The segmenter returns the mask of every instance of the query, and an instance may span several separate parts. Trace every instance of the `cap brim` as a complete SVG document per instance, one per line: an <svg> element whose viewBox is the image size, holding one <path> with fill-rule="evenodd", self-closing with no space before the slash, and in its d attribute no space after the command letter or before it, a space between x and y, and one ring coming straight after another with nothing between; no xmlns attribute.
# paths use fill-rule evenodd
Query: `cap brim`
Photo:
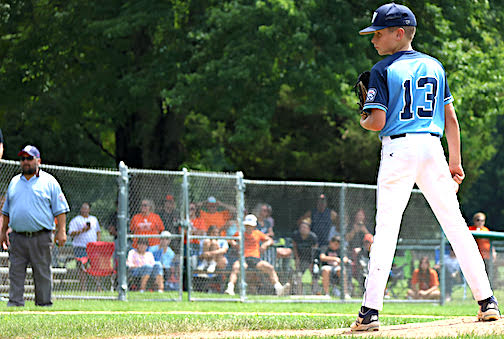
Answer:
<svg viewBox="0 0 504 339"><path fill-rule="evenodd" d="M372 25L360 31L359 32L360 35L364 35L373 33L380 30L387 28L387 26L374 26Z"/></svg>
<svg viewBox="0 0 504 339"><path fill-rule="evenodd" d="M255 227L257 226L253 224L250 224L244 223L244 226L248 226Z"/></svg>

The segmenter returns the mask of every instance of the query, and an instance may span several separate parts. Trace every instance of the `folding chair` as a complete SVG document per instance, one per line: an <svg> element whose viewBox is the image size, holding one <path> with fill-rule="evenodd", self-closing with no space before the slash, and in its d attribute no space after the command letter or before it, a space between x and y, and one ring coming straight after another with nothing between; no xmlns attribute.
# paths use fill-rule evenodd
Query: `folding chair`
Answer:
<svg viewBox="0 0 504 339"><path fill-rule="evenodd" d="M89 275L98 279L95 280L97 283L99 289L103 290L101 282L101 277L105 277L110 276L111 286L110 290L114 291L114 279L116 272L113 265L113 256L115 248L115 244L112 242L97 241L88 243L86 247L87 257L75 258L82 263L83 271Z"/></svg>

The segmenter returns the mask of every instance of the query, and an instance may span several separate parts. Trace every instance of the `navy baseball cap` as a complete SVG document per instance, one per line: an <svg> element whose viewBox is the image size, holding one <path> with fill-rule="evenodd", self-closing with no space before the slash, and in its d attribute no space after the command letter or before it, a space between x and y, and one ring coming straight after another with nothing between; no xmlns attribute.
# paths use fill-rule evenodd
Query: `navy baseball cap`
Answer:
<svg viewBox="0 0 504 339"><path fill-rule="evenodd" d="M372 25L358 32L362 35L373 33L376 31L381 30L388 27L405 26L417 26L417 22L415 16L411 10L406 6L393 3L389 3L381 6L374 12L372 20Z"/></svg>
<svg viewBox="0 0 504 339"><path fill-rule="evenodd" d="M38 149L34 146L30 145L26 145L20 152L19 150L18 156L20 156L24 154L27 154L36 158L40 158L40 153Z"/></svg>

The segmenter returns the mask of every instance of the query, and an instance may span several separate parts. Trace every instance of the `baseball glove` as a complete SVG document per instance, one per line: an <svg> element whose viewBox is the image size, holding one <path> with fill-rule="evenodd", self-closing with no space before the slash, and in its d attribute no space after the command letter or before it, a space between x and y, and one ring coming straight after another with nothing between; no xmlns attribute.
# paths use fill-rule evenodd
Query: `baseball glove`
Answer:
<svg viewBox="0 0 504 339"><path fill-rule="evenodd" d="M358 104L360 109L360 114L365 118L369 115L368 113L362 110L365 102L366 100L370 77L370 73L369 71L365 71L360 74L359 75L356 83L353 88L359 100Z"/></svg>

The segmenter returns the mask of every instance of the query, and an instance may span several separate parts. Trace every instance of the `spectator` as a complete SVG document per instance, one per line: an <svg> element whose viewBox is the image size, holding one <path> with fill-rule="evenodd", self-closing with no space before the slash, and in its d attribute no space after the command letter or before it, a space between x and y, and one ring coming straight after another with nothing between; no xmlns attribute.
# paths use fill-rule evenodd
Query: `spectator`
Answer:
<svg viewBox="0 0 504 339"><path fill-rule="evenodd" d="M228 250L229 246L226 240L222 239L205 239L202 244L202 249L200 257L201 261L202 262L198 265L197 269L201 271L207 269L207 273L214 273L216 268L221 269L225 269L227 265L227 259L225 256ZM219 232L218 228L214 224L208 228L208 236L219 237Z"/></svg>
<svg viewBox="0 0 504 339"><path fill-rule="evenodd" d="M51 294L52 290L51 261L52 231L55 230L55 241L58 246L63 246L67 240L66 229L66 215L69 211L69 206L58 182L52 175L40 170L41 159L39 150L35 146L28 145L18 153L22 173L13 177L7 189L6 199L2 209L3 219L0 234L0 245L9 247L9 297L8 306L24 306L24 288L27 264L31 264L35 286L35 306L52 306ZM7 240L7 230L10 226L12 230ZM58 221L57 227L54 222L55 217Z"/></svg>
<svg viewBox="0 0 504 339"><path fill-rule="evenodd" d="M236 216L236 212L234 211L230 211L230 217L224 226L220 230L221 235L224 236L234 236L238 231L238 222Z"/></svg>
<svg viewBox="0 0 504 339"><path fill-rule="evenodd" d="M73 238L72 242L75 258L87 257L86 247L89 242L101 241L101 235L100 226L97 218L90 214L90 205L88 202L84 202L81 206L80 210L80 214L72 219L69 224L69 236Z"/></svg>
<svg viewBox="0 0 504 339"><path fill-rule="evenodd" d="M144 199L141 203L141 212L133 216L130 223L130 229L133 234L138 235L159 235L164 229L164 225L159 215L152 212L155 208L153 202L150 200ZM155 238L150 238L149 241L150 246L159 245L159 239ZM137 248L138 239L134 238L132 247Z"/></svg>
<svg viewBox="0 0 504 339"><path fill-rule="evenodd" d="M487 238L477 238L476 241L479 250L485 264L486 271L489 272L490 255L490 251L491 247L490 240ZM491 231L485 225L486 220L486 216L483 212L479 212L473 215L473 226L469 226L469 230L474 231L479 231L486 232ZM497 254L495 248L493 248L492 253L492 259L495 264Z"/></svg>
<svg viewBox="0 0 504 339"><path fill-rule="evenodd" d="M173 195L166 195L163 206L163 210L159 214L164 225L164 229L172 233L179 233L179 226L180 212L176 208L175 201Z"/></svg>
<svg viewBox="0 0 504 339"><path fill-rule="evenodd" d="M141 238L137 242L137 248L131 249L128 253L126 264L132 276L141 278L140 283L140 291L142 294L145 290L150 277L155 277L155 282L159 292L163 292L163 277L161 273L162 269L160 264L156 263L152 252L147 251L149 244L149 239Z"/></svg>
<svg viewBox="0 0 504 339"><path fill-rule="evenodd" d="M298 229L292 234L292 242L295 261L296 273L295 277L296 281L296 286L301 287L300 293L302 293L302 276L307 269L311 271L313 264L313 251L318 247L318 240L316 235L310 229L311 219L305 219L299 224ZM315 284L318 282L312 278L312 291L316 291Z"/></svg>
<svg viewBox="0 0 504 339"><path fill-rule="evenodd" d="M460 266L451 245L447 245L446 249L448 250L444 257L444 265L446 270L445 273L445 301L447 302L451 301L451 296L453 287L457 281L461 281L461 271ZM441 270L440 264L439 262L435 265L435 269L439 277Z"/></svg>
<svg viewBox="0 0 504 339"><path fill-rule="evenodd" d="M200 215L200 211L194 203L190 203L189 210L189 217L192 224L192 231L194 235L204 235L207 233L208 227L205 222L205 221Z"/></svg>
<svg viewBox="0 0 504 339"><path fill-rule="evenodd" d="M167 281L169 277L170 269L172 267L172 263L175 256L174 251L170 247L171 237L170 239L171 233L165 230L161 232L160 244L148 248L148 251L152 253L156 264L162 268L164 280Z"/></svg>
<svg viewBox="0 0 504 339"><path fill-rule="evenodd" d="M345 236L347 242L350 250L352 254L351 254L355 259L355 255L362 249L363 245L363 240L365 235L370 233L366 225L366 217L365 213L363 209L359 209L355 214L353 222L350 227Z"/></svg>
<svg viewBox="0 0 504 339"><path fill-rule="evenodd" d="M278 276L273 266L269 263L260 259L260 253L265 251L267 247L273 244L273 240L263 233L255 229L257 225L257 217L252 214L248 214L244 219L243 223L245 227L244 242L245 270L249 267L255 268L267 274L268 275L277 295L287 295L291 284L287 283L283 286L279 281ZM234 262L225 294L235 295L234 289L240 268L240 261L238 260ZM235 247L237 242L232 242Z"/></svg>
<svg viewBox="0 0 504 339"><path fill-rule="evenodd" d="M436 271L430 267L429 258L426 256L421 258L418 268L414 270L411 280L411 289L408 290L407 294L409 298L418 299L439 299L440 295L438 275Z"/></svg>
<svg viewBox="0 0 504 339"><path fill-rule="evenodd" d="M310 218L312 222L311 225L311 229L317 236L319 243L319 247L327 246L329 238L329 233L332 226L336 224L337 214L334 210L327 208L327 199L325 195L321 194L318 198L316 208L306 211L304 215L298 220L298 225L305 219Z"/></svg>
<svg viewBox="0 0 504 339"><path fill-rule="evenodd" d="M272 210L272 206L269 204L265 203L265 205L267 209L267 214L265 218L266 221L270 224L273 229L275 225L274 217L273 219L272 215L273 211Z"/></svg>
<svg viewBox="0 0 504 339"><path fill-rule="evenodd" d="M335 236L330 239L328 247L324 252L320 254L320 260L322 264L322 283L324 291L326 296L330 296L329 286L330 288L330 282L337 283L341 276L341 262L346 265L350 263L350 261L347 257L342 255L340 245L341 239L339 236ZM348 291L348 286L347 282L348 278L344 277L344 287L345 299L350 299L351 297ZM348 269L345 271L348 272Z"/></svg>
<svg viewBox="0 0 504 339"><path fill-rule="evenodd" d="M273 226L268 218L269 214L269 212L268 205L264 203L261 203L257 204L253 211L253 215L257 215L258 223L257 229L265 234L270 237L274 237Z"/></svg>
<svg viewBox="0 0 504 339"><path fill-rule="evenodd" d="M69 236L73 238L72 244L75 258L82 258L87 257L86 247L88 243L102 240L101 239L101 235L100 226L98 220L95 216L90 215L90 205L88 202L84 202L81 206L80 210L80 214L72 219L69 224ZM86 291L87 287L87 276L82 269L79 272L79 276L81 283L81 288Z"/></svg>
<svg viewBox="0 0 504 339"><path fill-rule="evenodd" d="M200 216L208 226L213 225L217 226L219 230L223 227L230 218L230 212L232 211L236 212L236 207L229 205L217 200L215 197L211 196L206 201L206 210L200 210ZM205 203L200 203L197 205L201 206L205 204ZM218 209L221 208L221 210Z"/></svg>
<svg viewBox="0 0 504 339"><path fill-rule="evenodd" d="M368 274L368 267L370 252L373 241L373 234L368 233L363 236L363 246L357 251L356 256L357 260L353 262L355 271L354 276L358 281L360 286L364 289L365 280Z"/></svg>

